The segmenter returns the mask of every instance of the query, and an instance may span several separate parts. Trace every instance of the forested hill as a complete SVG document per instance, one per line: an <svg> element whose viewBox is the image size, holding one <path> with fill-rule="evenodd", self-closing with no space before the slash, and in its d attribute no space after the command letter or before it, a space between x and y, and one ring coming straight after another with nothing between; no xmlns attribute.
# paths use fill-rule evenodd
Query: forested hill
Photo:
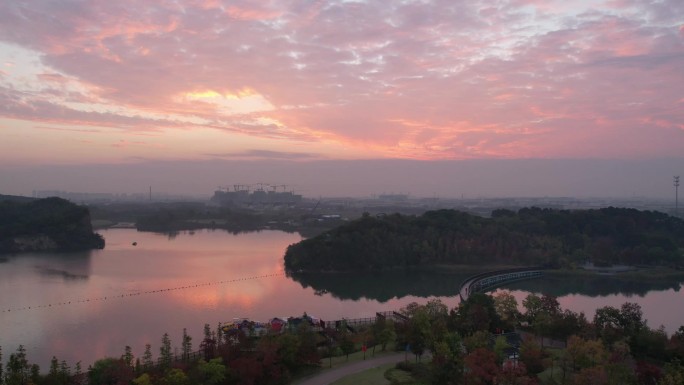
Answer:
<svg viewBox="0 0 684 385"><path fill-rule="evenodd" d="M389 268L444 264L498 264L543 265L555 267L567 267L591 261L598 265L624 264L681 266L684 262L684 221L663 213L611 207L597 210L558 210L534 208L525 208L515 212L507 210L495 210L490 219L452 210L431 211L417 217L396 214L378 217L366 216L315 237L289 246L285 255L285 267L291 271L332 271L377 270Z"/></svg>
<svg viewBox="0 0 684 385"><path fill-rule="evenodd" d="M29 200L25 201L10 199L0 199L0 253L6 253L26 251L44 251L51 250L62 251L94 249L104 247L104 239L98 234L93 233L89 211L86 207L79 206L60 198L46 198L48 199Z"/></svg>

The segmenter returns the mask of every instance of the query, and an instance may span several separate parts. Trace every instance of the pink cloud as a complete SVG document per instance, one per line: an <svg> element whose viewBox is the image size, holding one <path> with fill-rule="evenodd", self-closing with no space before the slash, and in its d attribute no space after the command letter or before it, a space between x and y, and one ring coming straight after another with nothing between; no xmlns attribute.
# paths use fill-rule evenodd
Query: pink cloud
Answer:
<svg viewBox="0 0 684 385"><path fill-rule="evenodd" d="M258 3L247 3L238 7L233 5L227 7L226 12L231 18L253 21L275 19L282 15L283 11L271 10L259 6Z"/></svg>
<svg viewBox="0 0 684 385"><path fill-rule="evenodd" d="M584 9L580 3L523 1L505 2L493 9L485 2L458 3L436 0L429 4L379 2L339 3L190 1L181 5L161 0L146 2L101 0L57 6L49 1L0 3L0 40L38 52L42 64L49 69L37 75L43 93L27 92L0 83L0 100L5 101L2 117L84 126L97 125L135 131L209 127L243 135L310 144L328 141L368 150L371 155L428 159L442 158L558 156L653 156L681 154L681 130L671 131L684 120L681 110L684 58L684 7L677 0L651 4L624 0ZM217 102L181 97L192 92L214 92L225 95L248 89L273 108L236 113ZM598 143L614 137L615 147L606 152ZM74 104L110 106L106 111L79 107ZM76 92L66 86L77 82L85 91Z"/></svg>

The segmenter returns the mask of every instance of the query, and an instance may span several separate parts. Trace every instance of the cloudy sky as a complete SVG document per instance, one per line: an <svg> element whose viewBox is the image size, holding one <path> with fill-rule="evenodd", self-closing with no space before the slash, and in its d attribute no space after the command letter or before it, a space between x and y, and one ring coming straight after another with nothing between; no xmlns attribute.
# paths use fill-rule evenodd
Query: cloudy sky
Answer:
<svg viewBox="0 0 684 385"><path fill-rule="evenodd" d="M648 160L684 157L684 3L680 0L641 1L625 0L362 1L132 0L14 0L0 2L0 163L5 171L12 167L157 162L278 161L295 163L369 159L398 159L418 161L549 159Z"/></svg>

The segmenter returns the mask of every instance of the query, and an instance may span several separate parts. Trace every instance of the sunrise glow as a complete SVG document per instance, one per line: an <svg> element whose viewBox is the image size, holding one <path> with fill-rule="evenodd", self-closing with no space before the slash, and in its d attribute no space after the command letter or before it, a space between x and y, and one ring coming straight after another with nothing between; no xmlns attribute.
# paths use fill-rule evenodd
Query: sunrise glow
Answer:
<svg viewBox="0 0 684 385"><path fill-rule="evenodd" d="M245 154L293 158L338 159L396 158L430 160L491 158L643 158L681 156L684 145L684 32L684 9L678 0L651 3L631 1L555 1L451 2L413 1L243 2L239 1L117 2L87 1L56 8L53 1L9 2L0 3L0 129L2 133L0 163L102 162L117 163L142 160L238 158Z"/></svg>

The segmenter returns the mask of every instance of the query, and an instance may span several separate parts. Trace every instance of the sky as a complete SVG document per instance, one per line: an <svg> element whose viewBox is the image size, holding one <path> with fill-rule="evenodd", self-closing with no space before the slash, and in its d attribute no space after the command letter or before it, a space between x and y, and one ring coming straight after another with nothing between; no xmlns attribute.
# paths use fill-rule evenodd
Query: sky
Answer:
<svg viewBox="0 0 684 385"><path fill-rule="evenodd" d="M320 175L302 180L301 171L338 165L331 173L367 173L368 191L412 191L400 169L409 163L423 176L439 177L445 161L455 169L470 169L475 164L495 164L481 171L493 179L507 169L518 178L550 163L559 167L551 173L559 180L564 169L584 165L586 188L578 193L601 194L604 183L635 194L666 196L672 191L672 176L684 172L684 3L680 0L641 1L625 0L361 1L95 0L16 0L0 2L0 193L27 194L33 189L108 190L125 185L130 191L148 183L124 178L132 170L167 170L138 176L177 193L229 183L284 182L296 178L303 190L322 194ZM658 174L658 189L612 181L616 164ZM474 187L472 193L539 195L557 194L543 179L533 179L520 191ZM389 175L383 167L365 166L385 161L397 168L395 179L385 185L376 181ZM457 191L453 184L434 182L432 190ZM287 174L274 174L269 165L286 163ZM196 182L172 189L174 177ZM538 166L509 169L533 159ZM213 170L199 180L200 164ZM644 174L632 173L625 180L643 179Z"/></svg>

